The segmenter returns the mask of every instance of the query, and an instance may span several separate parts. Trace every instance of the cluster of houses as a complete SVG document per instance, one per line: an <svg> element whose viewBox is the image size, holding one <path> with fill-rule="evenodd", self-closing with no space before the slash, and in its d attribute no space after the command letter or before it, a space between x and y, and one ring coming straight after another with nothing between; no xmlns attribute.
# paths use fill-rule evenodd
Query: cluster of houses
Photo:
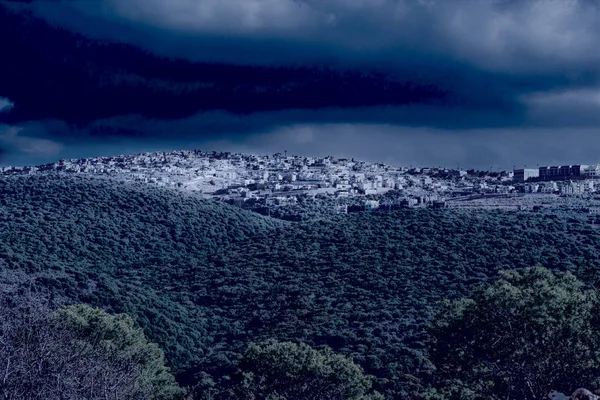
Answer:
<svg viewBox="0 0 600 400"><path fill-rule="evenodd" d="M514 177L516 182L539 181L553 181L576 180L595 179L600 178L600 164L596 165L583 165L578 164L574 165L552 166L544 166L536 168L532 168L514 169Z"/></svg>
<svg viewBox="0 0 600 400"><path fill-rule="evenodd" d="M33 166L0 168L0 174L31 174L51 172L70 174L87 174L112 177L120 180L171 187L194 192L204 197L214 198L241 206L250 200L263 200L267 205L282 206L295 205L300 196L311 198L321 195L334 199L363 199L361 205L366 208L384 207L379 198L391 192L395 194L395 204L440 206L445 200L476 193L514 194L519 193L531 194L536 193L575 195L595 192L599 187L591 176L600 175L600 166L543 167L536 169L523 169L512 172L470 171L441 168L408 168L342 158L291 156L281 154L263 155L193 150L146 153L106 157L61 160L55 163ZM345 210L340 202L336 212Z"/></svg>
<svg viewBox="0 0 600 400"><path fill-rule="evenodd" d="M565 195L566 196L591 194L600 190L600 165L572 165L541 167L534 169L514 169L514 180L525 193L549 193Z"/></svg>
<svg viewBox="0 0 600 400"><path fill-rule="evenodd" d="M408 187L448 189L448 185L427 175L429 169L393 167L380 163L371 163L331 157L300 157L277 154L264 156L256 155L194 151L143 153L135 155L64 160L54 163L36 166L0 168L0 174L31 174L52 171L56 172L116 176L124 180L184 188L204 194L220 196L236 195L245 199L267 191L273 194L300 191L328 192L338 197L384 193L390 190L401 190Z"/></svg>
<svg viewBox="0 0 600 400"><path fill-rule="evenodd" d="M559 181L537 182L529 182L522 185L522 188L525 193L535 193L558 194L567 196L572 195L582 195L595 193L600 190L600 181L590 180L585 180L581 181Z"/></svg>

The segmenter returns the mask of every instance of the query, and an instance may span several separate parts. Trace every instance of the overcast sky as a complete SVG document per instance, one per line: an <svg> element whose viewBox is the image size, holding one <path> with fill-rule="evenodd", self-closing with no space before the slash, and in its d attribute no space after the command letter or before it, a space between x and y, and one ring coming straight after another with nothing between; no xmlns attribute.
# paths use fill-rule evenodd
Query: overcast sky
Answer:
<svg viewBox="0 0 600 400"><path fill-rule="evenodd" d="M285 150L292 154L345 156L404 165L442 166L468 168L510 168L514 166L600 162L600 2L593 0L69 0L0 1L0 165L37 164L59 159L181 148L269 153Z"/></svg>

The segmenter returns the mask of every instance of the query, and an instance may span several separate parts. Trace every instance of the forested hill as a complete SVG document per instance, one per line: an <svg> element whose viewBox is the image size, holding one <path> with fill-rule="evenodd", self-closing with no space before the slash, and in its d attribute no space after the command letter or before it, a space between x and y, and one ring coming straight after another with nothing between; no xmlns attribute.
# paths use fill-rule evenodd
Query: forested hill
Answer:
<svg viewBox="0 0 600 400"><path fill-rule="evenodd" d="M278 237L261 239L231 248L214 259L214 273L205 275L197 286L196 301L232 318L237 318L237 325L231 327L234 340L242 342L257 337L275 337L281 339L300 339L314 346L327 344L335 350L351 356L370 373L380 378L378 389L392 398L402 398L416 381L413 376L425 376L429 368L425 346L427 339L425 326L441 299L468 296L475 286L496 278L498 270L525 267L540 264L555 270L570 269L585 280L589 278L586 273L600 267L600 234L579 215L478 211L432 210L423 209L376 214L363 213L340 216L328 222L296 225Z"/></svg>
<svg viewBox="0 0 600 400"><path fill-rule="evenodd" d="M122 184L111 180L51 175L0 177L0 285L29 285L63 295L68 299L98 305L115 312L128 312L141 324L152 339L161 343L172 363L183 365L193 357L191 353L205 337L203 317L197 315L195 307L189 305L186 275L192 270L205 268L207 256L216 252L228 243L242 243L258 236L268 234L286 223L233 207L201 199L168 189Z"/></svg>
<svg viewBox="0 0 600 400"><path fill-rule="evenodd" d="M228 379L219 379L235 371L240 355L248 342L269 339L302 341L317 348L324 344L350 357L377 378L376 389L392 399L405 397L420 381L427 382L431 366L428 359L426 325L441 299L468 296L474 286L495 278L498 270L540 265L557 270L570 269L585 282L595 278L592 272L600 268L600 234L579 214L484 211L430 210L406 210L389 213L359 213L308 223L286 223L217 203L204 201L172 190L122 184L106 180L48 175L4 178L0 180L0 290L2 285L28 285L64 296L71 301L101 306L111 312L127 312L140 325L150 340L160 345L183 384L195 384L199 378L208 383L207 372L218 384L227 385Z"/></svg>

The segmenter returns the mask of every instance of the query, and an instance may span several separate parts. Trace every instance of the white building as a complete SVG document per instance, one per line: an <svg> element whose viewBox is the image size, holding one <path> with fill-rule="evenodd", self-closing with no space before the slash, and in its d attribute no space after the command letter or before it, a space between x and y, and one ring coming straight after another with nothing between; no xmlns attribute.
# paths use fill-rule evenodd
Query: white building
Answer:
<svg viewBox="0 0 600 400"><path fill-rule="evenodd" d="M539 190L539 184L529 184L524 187L526 193L537 193Z"/></svg>
<svg viewBox="0 0 600 400"><path fill-rule="evenodd" d="M574 188L572 184L566 184L561 187L560 191L562 195L570 195L574 194Z"/></svg>
<svg viewBox="0 0 600 400"><path fill-rule="evenodd" d="M516 169L513 176L514 181L520 182L524 182L531 178L538 178L539 176L539 169Z"/></svg>
<svg viewBox="0 0 600 400"><path fill-rule="evenodd" d="M590 178L594 179L595 178L600 177L600 164L596 164L598 165L592 165L587 167L583 170L583 174L586 178Z"/></svg>

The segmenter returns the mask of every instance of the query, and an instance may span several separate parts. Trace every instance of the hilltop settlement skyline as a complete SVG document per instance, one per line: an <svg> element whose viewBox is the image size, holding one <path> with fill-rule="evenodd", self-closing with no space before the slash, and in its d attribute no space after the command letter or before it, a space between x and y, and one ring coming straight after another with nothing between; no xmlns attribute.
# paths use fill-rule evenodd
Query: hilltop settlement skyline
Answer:
<svg viewBox="0 0 600 400"><path fill-rule="evenodd" d="M34 166L14 167L0 167L0 176L31 174L74 174L99 178L113 179L139 185L154 185L180 190L262 213L289 219L301 219L308 213L344 213L369 210L390 210L404 207L534 209L549 207L585 208L594 215L598 212L596 194L600 189L600 165L573 165L515 169L511 171L485 171L472 169L400 166L344 158L326 157L291 156L287 152L264 155L196 150L152 152L104 157L61 160L51 163Z"/></svg>

